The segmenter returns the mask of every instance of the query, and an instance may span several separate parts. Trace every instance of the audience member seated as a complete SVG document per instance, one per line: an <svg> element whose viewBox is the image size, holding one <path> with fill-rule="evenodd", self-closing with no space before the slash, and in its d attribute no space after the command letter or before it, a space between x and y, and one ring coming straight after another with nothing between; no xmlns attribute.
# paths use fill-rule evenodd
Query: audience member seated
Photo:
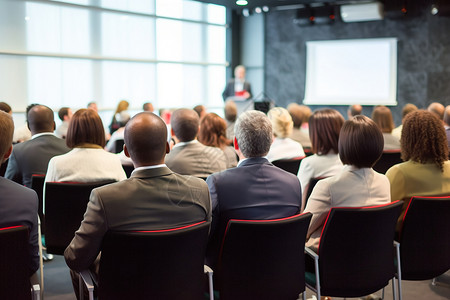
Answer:
<svg viewBox="0 0 450 300"><path fill-rule="evenodd" d="M444 126L446 134L448 147L450 150L450 105L449 105L445 108L444 121Z"/></svg>
<svg viewBox="0 0 450 300"><path fill-rule="evenodd" d="M204 145L219 148L224 152L226 159L227 168L236 167L237 163L237 156L235 151L233 147L229 146L232 142L226 138L226 122L221 117L214 113L208 113L201 119L200 124L200 128L198 137L198 141Z"/></svg>
<svg viewBox="0 0 450 300"><path fill-rule="evenodd" d="M175 144L166 158L166 163L169 168L175 172L184 175L189 175L204 178L213 173L227 169L227 161L224 152L217 148L206 146L198 142L197 137L199 130L199 119L198 115L194 110L188 109L178 109L173 112L171 119L171 131Z"/></svg>
<svg viewBox="0 0 450 300"><path fill-rule="evenodd" d="M117 130L121 127L120 120L118 120L121 112L129 110L128 109L129 105L128 101L124 100L121 100L118 104L118 105L115 111L110 125L109 126L111 136L116 130Z"/></svg>
<svg viewBox="0 0 450 300"><path fill-rule="evenodd" d="M120 127L112 134L107 144L106 145L105 150L109 152L116 153L116 142L119 140L124 140L124 132L125 126L130 119L130 114L126 111L122 111L122 112L116 115L116 120Z"/></svg>
<svg viewBox="0 0 450 300"><path fill-rule="evenodd" d="M234 138L234 127L238 112L237 109L236 103L232 100L228 100L225 102L224 113L225 119L227 123L227 133L226 137L233 142Z"/></svg>
<svg viewBox="0 0 450 300"><path fill-rule="evenodd" d="M347 111L347 115L349 120L353 118L354 116L358 115L362 115L362 113L363 107L359 104L353 104L355 105L350 105Z"/></svg>
<svg viewBox="0 0 450 300"><path fill-rule="evenodd" d="M200 119L201 120L207 113L207 111L204 105L196 105L193 109L198 115Z"/></svg>
<svg viewBox="0 0 450 300"><path fill-rule="evenodd" d="M28 129L28 124L26 121L24 124L16 128L15 129L13 139L13 143L20 143L28 140L31 139L31 132L29 128ZM34 103L27 106L25 114L26 119L28 120L28 114L31 108L37 105L39 105Z"/></svg>
<svg viewBox="0 0 450 300"><path fill-rule="evenodd" d="M344 121L343 116L337 111L333 109L321 109L315 111L309 119L309 125L310 137L312 144L312 151L314 155L304 158L301 162L298 174L300 180L303 193L303 203L305 203L307 191L309 183L312 178L325 177L333 176L340 172L343 166L338 154L338 146L339 134Z"/></svg>
<svg viewBox="0 0 450 300"><path fill-rule="evenodd" d="M301 145L288 137L292 134L293 126L293 122L291 117L288 111L281 107L275 107L268 112L268 116L272 124L274 140L267 155L267 159L271 162L276 160L285 159L289 159L297 157L304 157L305 155L304 151Z"/></svg>
<svg viewBox="0 0 450 300"><path fill-rule="evenodd" d="M301 109L303 117L302 124L300 130L304 132L305 134L309 135L309 119L312 114L312 112L310 108L308 106L304 105L300 105L299 108Z"/></svg>
<svg viewBox="0 0 450 300"><path fill-rule="evenodd" d="M403 122L406 116L407 115L412 112L418 110L417 106L413 104L409 103L407 103L402 109L402 124L392 130L392 135L396 137L400 140L402 128L403 128Z"/></svg>
<svg viewBox="0 0 450 300"><path fill-rule="evenodd" d="M148 102L147 102L143 104L143 111L146 112L152 112L152 113L154 112L154 108L152 103Z"/></svg>
<svg viewBox="0 0 450 300"><path fill-rule="evenodd" d="M112 180L119 181L127 178L122 166L120 160L117 155L108 152L103 149L105 142L105 134L103 125L99 116L94 110L86 109L79 109L73 116L69 126L66 141L68 147L73 149L65 154L53 157L49 162L45 182L92 182L106 180Z"/></svg>
<svg viewBox="0 0 450 300"><path fill-rule="evenodd" d="M10 105L5 102L0 102L0 110L5 112L11 115L12 115L12 109Z"/></svg>
<svg viewBox="0 0 450 300"><path fill-rule="evenodd" d="M437 102L433 102L428 106L427 110L435 115L439 120L443 121L444 114L445 108L442 104Z"/></svg>
<svg viewBox="0 0 450 300"><path fill-rule="evenodd" d="M9 159L8 166L5 175L5 177L31 188L31 178L33 174L45 174L47 171L47 167L50 159L54 156L66 153L70 150L63 139L57 138L53 133L55 126L53 111L49 107L42 105L35 105L29 110L27 120L28 126L32 134L32 138L25 142L14 145L12 154Z"/></svg>
<svg viewBox="0 0 450 300"><path fill-rule="evenodd" d="M29 227L29 272L30 278L38 270L39 266L38 231L38 198L35 191L13 182L0 176L0 189L2 192L2 197L0 197L0 227L7 227L21 225ZM0 110L0 163L3 163L8 158L12 151L12 144L14 128L14 124L11 115Z"/></svg>
<svg viewBox="0 0 450 300"><path fill-rule="evenodd" d="M213 212L213 221L210 236L210 241L207 252L207 264L214 268L218 257L218 252L224 233L226 225L229 219L274 219L288 217L299 213L301 209L301 190L298 178L294 175L274 166L265 158L272 142L272 129L271 122L264 113L257 111L247 111L239 116L235 125L235 138L234 142L236 151L240 159L238 166L209 176L206 181L210 190Z"/></svg>
<svg viewBox="0 0 450 300"><path fill-rule="evenodd" d="M87 106L88 109L91 109L98 113L98 106L96 102L89 102Z"/></svg>
<svg viewBox="0 0 450 300"><path fill-rule="evenodd" d="M385 175L375 172L372 168L375 163L381 156L383 149L383 136L381 131L375 123L367 117L362 115L357 115L344 123L340 133L338 147L340 159L345 166L339 174L319 181L312 192L304 212L311 212L313 215L307 235L308 240L306 246L316 251L318 247L323 226L329 211L332 207L352 207L377 205L389 203L391 199L390 195L389 182Z"/></svg>
<svg viewBox="0 0 450 300"><path fill-rule="evenodd" d="M304 148L311 148L311 141L308 133L305 132L301 130L301 127L305 118L304 113L304 111L299 104L295 103L292 103L288 105L287 109L292 118L293 122L293 130L290 136L289 137L293 140L299 142L302 146Z"/></svg>
<svg viewBox="0 0 450 300"><path fill-rule="evenodd" d="M418 110L407 115L403 123L403 127L401 139L401 152L402 158L405 162L393 166L385 173L391 184L391 197L392 201L399 200L404 200L403 211L399 219L399 226L409 201L412 196L427 196L450 195L450 161L448 161L448 149L445 131L441 121L435 115L430 112L422 110Z"/></svg>
<svg viewBox="0 0 450 300"><path fill-rule="evenodd" d="M383 150L400 150L400 140L396 137L392 135L392 131L394 127L394 124L392 114L389 108L385 106L379 106L375 107L372 113L372 119L379 127L383 134L384 146Z"/></svg>
<svg viewBox="0 0 450 300"><path fill-rule="evenodd" d="M69 123L71 119L73 114L71 109L68 107L63 107L58 111L58 115L62 123L57 127L55 131L55 135L60 138L65 139L67 135L67 131L69 126Z"/></svg>
<svg viewBox="0 0 450 300"><path fill-rule="evenodd" d="M204 221L211 221L211 209L210 198L207 185L203 180L190 176L182 176L171 171L164 163L164 157L169 151L167 140L167 128L162 119L151 113L142 112L133 117L125 127L125 153L132 158L136 168L129 179L97 188L92 191L89 203L80 228L75 232L75 236L65 251L66 262L70 269L78 272L98 264L97 256L101 250L102 239L108 230L124 231L169 229ZM78 278L76 272L71 272L75 293L78 294ZM130 256L130 263L139 264Z"/></svg>

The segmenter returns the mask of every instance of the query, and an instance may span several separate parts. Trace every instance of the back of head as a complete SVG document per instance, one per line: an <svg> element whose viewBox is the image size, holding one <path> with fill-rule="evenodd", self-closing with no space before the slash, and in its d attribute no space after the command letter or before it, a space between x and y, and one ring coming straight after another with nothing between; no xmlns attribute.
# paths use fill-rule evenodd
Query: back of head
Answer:
<svg viewBox="0 0 450 300"><path fill-rule="evenodd" d="M259 111L248 111L240 115L235 124L235 137L239 146L239 148L245 158L256 157L261 157L266 156L272 143L272 137L273 135L271 122L265 114Z"/></svg>
<svg viewBox="0 0 450 300"><path fill-rule="evenodd" d="M55 128L54 117L53 110L46 106L42 105L35 105L29 110L27 119L28 123L28 127L33 135L38 133L49 132L53 132Z"/></svg>
<svg viewBox="0 0 450 300"><path fill-rule="evenodd" d="M394 124L392 115L391 111L388 107L379 105L375 107L372 113L372 120L379 126L380 130L384 133L391 133L394 128Z"/></svg>
<svg viewBox="0 0 450 300"><path fill-rule="evenodd" d="M356 166L358 168L371 168L379 159L382 153L384 145L384 139L381 131L374 121L367 117L362 115L358 115L344 122L340 134L338 146L340 159L344 164Z"/></svg>
<svg viewBox="0 0 450 300"><path fill-rule="evenodd" d="M200 123L200 128L198 136L198 140L203 144L209 146L221 148L225 147L232 142L226 138L226 129L227 129L225 120L221 118L221 117L214 113L208 113L203 118Z"/></svg>
<svg viewBox="0 0 450 300"><path fill-rule="evenodd" d="M154 108L152 104L153 103L147 102L143 104L143 111L147 111L152 112L154 111Z"/></svg>
<svg viewBox="0 0 450 300"><path fill-rule="evenodd" d="M124 135L125 143L127 150L136 166L140 166L153 165L163 163L166 152L167 140L167 127L163 120L155 114L148 112L142 112L135 115L126 125Z"/></svg>
<svg viewBox="0 0 450 300"><path fill-rule="evenodd" d="M58 112L58 116L61 121L64 121L64 116L67 116L69 113L69 107L64 107L60 108Z"/></svg>
<svg viewBox="0 0 450 300"><path fill-rule="evenodd" d="M295 103L290 103L287 108L288 111L292 118L294 128L300 128L305 119L304 112L304 111L299 104Z"/></svg>
<svg viewBox="0 0 450 300"><path fill-rule="evenodd" d="M449 125L450 127L450 105L448 105L447 107L446 105L444 116L444 121L448 127Z"/></svg>
<svg viewBox="0 0 450 300"><path fill-rule="evenodd" d="M444 107L441 103L436 102L432 102L428 107L427 110L435 115L438 119L443 120L444 112L445 108Z"/></svg>
<svg viewBox="0 0 450 300"><path fill-rule="evenodd" d="M308 122L311 115L312 115L312 111L311 110L308 106L304 105L299 105L299 109L302 111L303 119L302 123L306 123Z"/></svg>
<svg viewBox="0 0 450 300"><path fill-rule="evenodd" d="M403 160L411 160L422 164L434 162L442 171L444 161L448 160L448 146L445 131L441 121L433 113L423 110L418 110L407 115L403 123L403 127L400 141Z"/></svg>
<svg viewBox="0 0 450 300"><path fill-rule="evenodd" d="M349 117L353 117L357 115L361 115L362 113L362 106L358 104L353 104L355 105L351 105L348 110L349 116Z"/></svg>
<svg viewBox="0 0 450 300"><path fill-rule="evenodd" d="M129 102L125 100L121 100L118 104L117 108L116 109L115 114L119 113L123 111L128 110L129 104Z"/></svg>
<svg viewBox="0 0 450 300"><path fill-rule="evenodd" d="M188 109L182 108L184 109L179 109L175 110L172 114L170 123L173 131L176 137L182 142L187 142L191 141L195 139L198 133L199 129L199 116L194 110Z"/></svg>
<svg viewBox="0 0 450 300"><path fill-rule="evenodd" d="M11 113L12 111L12 109L10 105L9 105L5 102L0 102L0 110L5 112L7 113Z"/></svg>
<svg viewBox="0 0 450 300"><path fill-rule="evenodd" d="M320 155L324 155L330 152L330 150L337 154L338 152L338 144L340 131L343 124L345 120L341 114L337 110L331 109L321 109L315 111L312 115L309 120L309 133L311 141L312 147L312 152Z"/></svg>
<svg viewBox="0 0 450 300"><path fill-rule="evenodd" d="M237 118L237 113L238 113L236 104L235 102L231 100L227 100L225 103L224 111L225 119L230 122L235 122Z"/></svg>
<svg viewBox="0 0 450 300"><path fill-rule="evenodd" d="M192 109L198 114L199 118L201 118L206 114L206 110L205 106L201 105L197 105Z"/></svg>
<svg viewBox="0 0 450 300"><path fill-rule="evenodd" d="M285 138L291 135L293 128L293 123L292 118L288 111L284 108L280 107L276 107L271 109L268 113L268 117L272 124L273 132L275 137Z"/></svg>
<svg viewBox="0 0 450 300"><path fill-rule="evenodd" d="M73 148L87 143L90 144L94 144L103 147L105 146L105 133L104 129L103 124L100 117L97 112L91 109L78 109L72 117L67 132L66 143L68 147Z"/></svg>
<svg viewBox="0 0 450 300"><path fill-rule="evenodd" d="M0 160L2 160L7 152L10 148L12 144L14 129L14 125L12 117L7 113L3 111L0 111Z"/></svg>
<svg viewBox="0 0 450 300"><path fill-rule="evenodd" d="M97 112L98 112L98 107L96 102L89 102L87 106L88 109L91 109Z"/></svg>
<svg viewBox="0 0 450 300"><path fill-rule="evenodd" d="M414 111L417 111L418 109L416 105L409 103L407 103L402 109L402 120L404 119L406 115Z"/></svg>

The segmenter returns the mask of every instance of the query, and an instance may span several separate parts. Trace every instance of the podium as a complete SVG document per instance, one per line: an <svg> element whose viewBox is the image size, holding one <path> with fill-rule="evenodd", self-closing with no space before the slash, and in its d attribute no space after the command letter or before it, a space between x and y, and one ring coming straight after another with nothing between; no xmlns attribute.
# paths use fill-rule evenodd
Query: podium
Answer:
<svg viewBox="0 0 450 300"><path fill-rule="evenodd" d="M229 97L225 100L227 101L231 100L235 102L239 116L240 114L249 110L256 110L261 111L266 114L274 105L272 100L268 99L262 99L258 100L253 98L254 99L246 99L242 97L239 97L235 96L233 97Z"/></svg>

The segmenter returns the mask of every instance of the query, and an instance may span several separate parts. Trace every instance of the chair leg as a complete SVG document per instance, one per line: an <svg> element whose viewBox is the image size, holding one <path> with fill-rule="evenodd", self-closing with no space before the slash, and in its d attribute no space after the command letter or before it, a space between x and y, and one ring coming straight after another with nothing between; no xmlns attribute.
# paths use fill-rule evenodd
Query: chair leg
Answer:
<svg viewBox="0 0 450 300"><path fill-rule="evenodd" d="M306 289L302 294L302 300L306 300Z"/></svg>
<svg viewBox="0 0 450 300"><path fill-rule="evenodd" d="M209 290L210 300L214 300L214 296L213 279L213 271L209 266L205 265L204 266L204 273L207 273L208 277Z"/></svg>
<svg viewBox="0 0 450 300"><path fill-rule="evenodd" d="M321 298L321 288L320 284L319 271L318 258L315 258L315 262L314 260L315 266L315 271L316 281L317 299L320 300Z"/></svg>
<svg viewBox="0 0 450 300"><path fill-rule="evenodd" d="M393 298L395 300L397 299L397 293L396 288L395 277L393 277L392 280Z"/></svg>
<svg viewBox="0 0 450 300"><path fill-rule="evenodd" d="M43 296L44 290L44 277L43 266L44 268L43 259L43 250L42 241L41 226L41 222L38 214L38 236L39 256L40 276L40 292L39 290L40 295L40 299L44 299L44 294Z"/></svg>
<svg viewBox="0 0 450 300"><path fill-rule="evenodd" d="M398 287L398 292L399 300L402 300L402 285L401 279L402 281L401 267L400 250L400 246L402 246L398 243L395 244L397 263L397 269Z"/></svg>
<svg viewBox="0 0 450 300"><path fill-rule="evenodd" d="M384 300L384 297L385 287L383 287L382 292L382 300Z"/></svg>

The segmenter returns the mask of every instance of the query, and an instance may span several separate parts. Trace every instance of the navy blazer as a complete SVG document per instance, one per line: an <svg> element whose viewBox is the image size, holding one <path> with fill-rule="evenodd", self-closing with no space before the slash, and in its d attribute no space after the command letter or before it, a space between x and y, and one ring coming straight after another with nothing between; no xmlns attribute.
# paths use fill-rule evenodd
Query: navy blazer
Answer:
<svg viewBox="0 0 450 300"><path fill-rule="evenodd" d="M228 97L234 97L235 95L235 79L230 79L232 80L229 80L222 94L223 100L226 101ZM249 92L250 96L251 99L252 97L251 86L249 82L248 81L244 81L243 89L248 92Z"/></svg>
<svg viewBox="0 0 450 300"><path fill-rule="evenodd" d="M207 179L207 182L211 195L213 213L212 218L212 225L209 244L207 254L207 263L214 267L217 257L220 244L228 222L231 219L248 219L252 220L261 219L274 219L287 217L300 213L301 207L301 188L299 180L296 176L281 169L273 165L265 158L248 158L240 163L238 167L210 175Z"/></svg>

